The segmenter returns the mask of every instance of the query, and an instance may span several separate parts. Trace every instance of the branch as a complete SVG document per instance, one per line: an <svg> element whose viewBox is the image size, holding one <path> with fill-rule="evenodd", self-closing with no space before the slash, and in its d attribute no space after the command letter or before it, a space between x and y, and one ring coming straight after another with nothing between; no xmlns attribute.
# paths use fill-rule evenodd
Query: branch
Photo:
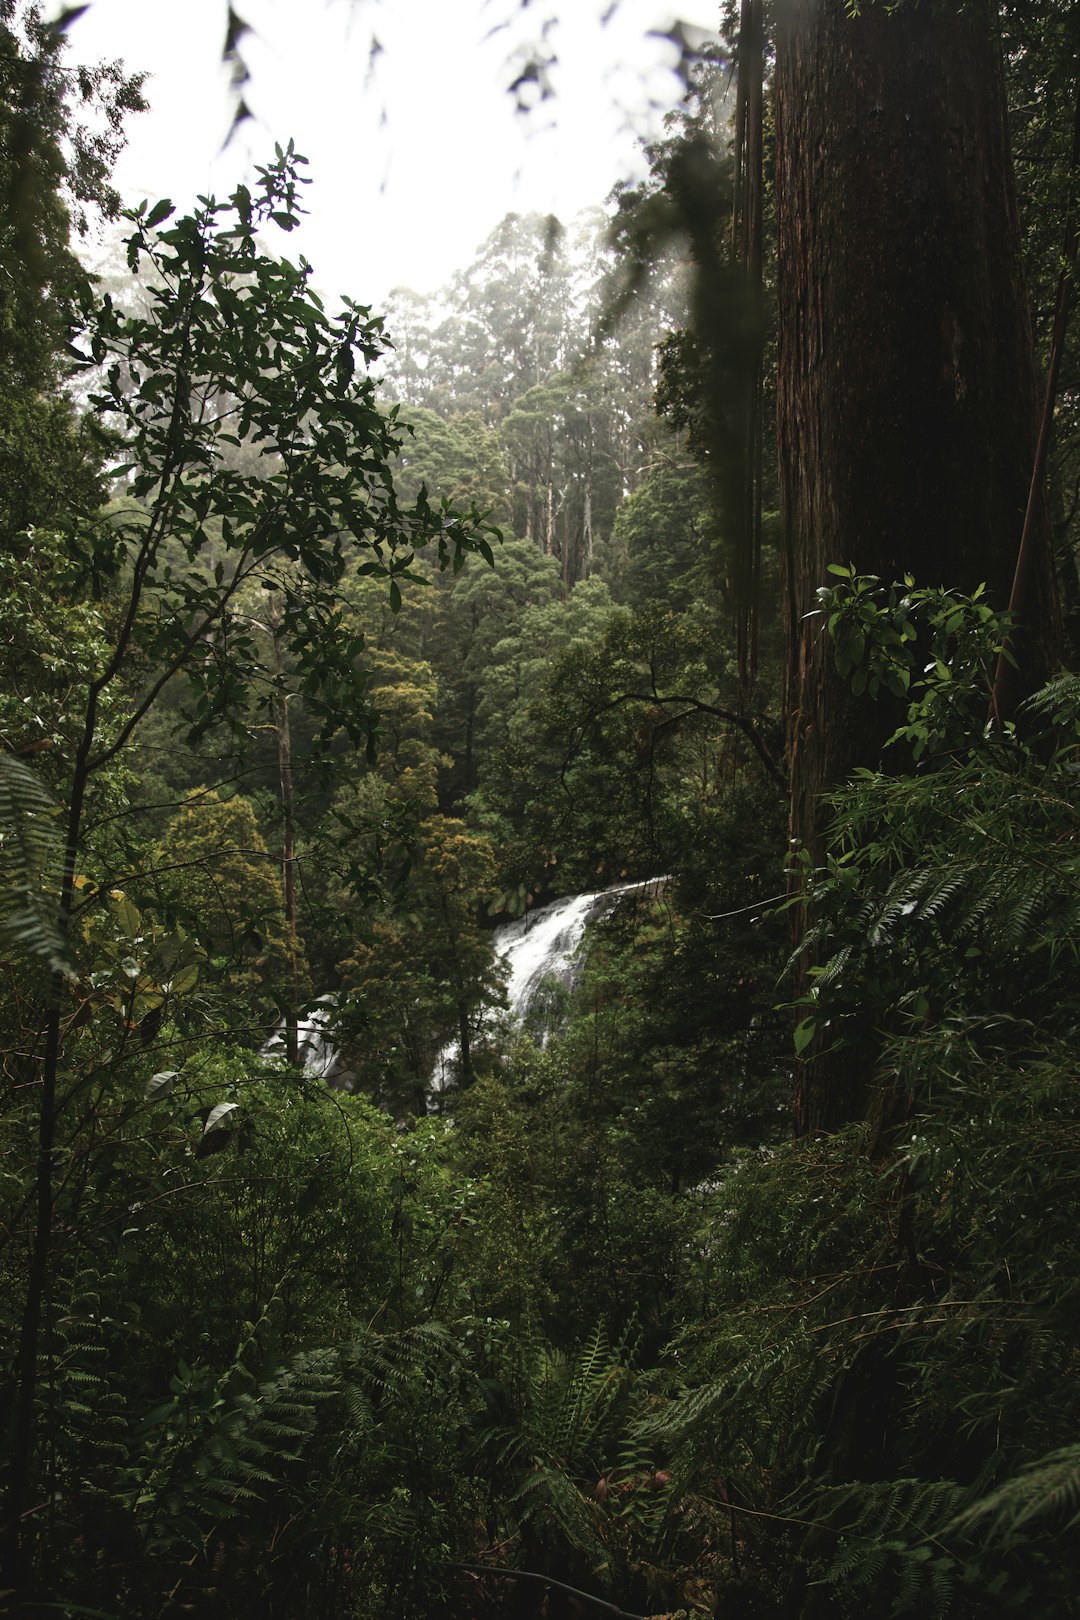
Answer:
<svg viewBox="0 0 1080 1620"><path fill-rule="evenodd" d="M191 653L210 628L217 623L224 609L241 585L265 558L256 548L254 535L236 564L233 577L216 600L213 608L188 635L174 657L144 695L112 742L93 756L87 764L87 774L95 772L120 752L170 680L184 668Z"/></svg>
<svg viewBox="0 0 1080 1620"><path fill-rule="evenodd" d="M622 1609L616 1605L542 1573L504 1567L454 1563L446 1566L453 1569L471 1573L492 1575L521 1580L531 1580L567 1593L622 1620L648 1620L648 1618Z"/></svg>
<svg viewBox="0 0 1080 1620"><path fill-rule="evenodd" d="M687 706L687 712L698 712L708 714L723 720L739 729L751 744L771 779L786 793L788 785L786 775L777 764L758 730L746 715L709 703L687 694L675 693L666 695L625 692L605 707L611 708L624 701L636 701L651 705L665 705L680 703Z"/></svg>

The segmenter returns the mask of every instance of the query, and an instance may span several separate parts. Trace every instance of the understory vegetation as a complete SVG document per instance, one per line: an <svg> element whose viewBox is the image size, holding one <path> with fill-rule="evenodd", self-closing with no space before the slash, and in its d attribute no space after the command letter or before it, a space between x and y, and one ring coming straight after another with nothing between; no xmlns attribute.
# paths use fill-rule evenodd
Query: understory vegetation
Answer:
<svg viewBox="0 0 1080 1620"><path fill-rule="evenodd" d="M125 1620L502 1616L1069 1617L1080 1585L1080 1101L1075 1054L1080 1036L1080 679L1061 673L1002 723L993 694L1016 627L982 592L876 577L837 557L818 592L817 623L852 694L883 717L881 757L830 791L820 852L789 847L775 454L761 451L762 532L751 670L704 350L688 365L695 299L693 228L653 230L649 274L627 246L670 204L679 155L717 115L717 64L707 57L645 187L575 227L510 215L437 299L399 293L385 320L355 301L329 309L288 244L302 208L305 163L289 145L232 196L183 217L168 201L124 215L124 269L89 281L68 244L78 198L115 214L107 167L76 171L59 35L27 7L0 6L4 115L0 304L0 971L0 1613ZM551 984L542 1019L512 1019L494 929L554 899L642 883L588 932L573 985ZM839 1130L793 1136L792 1095L824 1053L855 1100ZM1069 387L1049 488L1062 576L1076 575ZM1058 252L1033 187L1024 195L1029 280L1040 289ZM327 1020L337 1083L304 1072L305 1027ZM118 70L87 83L118 124L141 94ZM18 187L29 151L53 188L36 214ZM1021 108L1039 64L1013 39L1010 87ZM1039 120L1020 121L1019 159L1056 147ZM37 87L12 138L13 82L30 63Z"/></svg>

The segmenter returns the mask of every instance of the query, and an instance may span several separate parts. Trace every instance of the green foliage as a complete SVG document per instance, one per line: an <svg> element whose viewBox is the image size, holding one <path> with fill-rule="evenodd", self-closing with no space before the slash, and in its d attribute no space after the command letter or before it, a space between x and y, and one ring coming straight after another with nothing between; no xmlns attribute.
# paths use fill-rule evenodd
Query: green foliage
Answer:
<svg viewBox="0 0 1080 1620"><path fill-rule="evenodd" d="M66 938L58 922L56 904L60 847L57 824L60 808L29 765L17 758L0 754L0 946L60 972L68 971Z"/></svg>
<svg viewBox="0 0 1080 1620"><path fill-rule="evenodd" d="M804 1021L867 1070L868 1119L838 1134L736 1157L705 1191L697 1270L686 1286L707 1308L678 1340L678 1359L643 1434L671 1450L673 1471L717 1513L731 1513L733 1559L802 1614L932 1614L1071 1613L1076 1561L1064 1527L1075 1510L1075 1232L1072 1217L1080 1142L1072 1058L1077 1011L1073 968L1077 889L1069 853L1075 838L1075 680L1061 680L1033 699L1014 732L982 732L988 668L1001 628L976 600L898 588L888 594L837 569L844 583L824 591L849 669L893 692L890 676L909 670L921 634L938 648L908 685L915 738L933 739L912 777L861 772L834 798L828 862L807 884L815 967Z"/></svg>
<svg viewBox="0 0 1080 1620"><path fill-rule="evenodd" d="M694 841L693 825L724 799L729 783L754 775L758 759L775 775L768 718L748 715L724 690L731 678L725 653L704 618L655 606L632 616L623 609L581 616L579 633L566 645L572 615L565 615L561 635L549 652L560 652L538 692L531 682L525 688L533 700L508 729L507 744L490 769L478 803L511 823L507 878L533 889L554 879L562 890L588 890L620 877L646 877L674 869ZM536 613L528 622L546 626L556 615ZM575 589L571 608L584 589Z"/></svg>
<svg viewBox="0 0 1080 1620"><path fill-rule="evenodd" d="M875 576L858 576L852 566L835 564L828 569L840 582L817 590L823 624L833 644L837 669L851 684L853 691L877 698L886 693L907 702L907 719L889 741L909 743L913 759L965 745L983 720L992 699L997 661L1007 644L1009 617L990 608L980 586L970 597L942 588L917 588L911 576L886 590Z"/></svg>
<svg viewBox="0 0 1080 1620"><path fill-rule="evenodd" d="M5 391L43 388L55 381L55 354L73 287L84 277L67 241L72 221L85 231L88 209L116 215L120 199L109 183L110 170L124 143L124 116L144 108L141 75L126 76L121 63L71 67L65 62L66 42L62 28L43 19L41 5L4 0L0 13L0 257L6 272L0 282L0 341Z"/></svg>
<svg viewBox="0 0 1080 1620"><path fill-rule="evenodd" d="M255 1614L281 1600L313 1614L322 1604L365 1616L424 1601L422 1581L438 1585L437 1561L453 1526L441 1488L455 1431L450 1415L463 1399L462 1349L452 1331L425 1320L448 1275L431 1253L432 1238L453 1230L454 1194L439 1167L438 1140L402 1141L385 1119L320 1087L251 1080L249 1063L194 1053L168 1085L150 1083L146 1099L121 1068L96 1103L99 1166L94 1179L62 1191L62 1214L76 1232L56 1268L57 1332L38 1396L49 1419L55 1487L53 1566L43 1580L56 1601L83 1602L106 1612L153 1612L178 1593L210 1613ZM224 1146L209 1154L200 1145L223 1093L236 1099ZM18 1187L4 1187L6 1226L18 1212Z"/></svg>
<svg viewBox="0 0 1080 1620"><path fill-rule="evenodd" d="M103 520L72 508L55 535L33 536L13 555L4 744L40 756L64 824L53 855L39 820L51 800L20 761L5 771L4 864L17 884L6 918L22 949L5 1015L5 1342L16 1347L3 1366L5 1522L15 1527L19 1595L63 1593L64 1573L45 1559L46 1530L30 1511L30 1492L63 1502L74 1537L95 1535L79 1478L98 1441L69 1378L59 1378L56 1326L87 1257L109 1301L101 1315L129 1326L143 1298L145 1209L198 1218L149 1269L172 1367L201 1287L206 1349L182 1356L194 1374L173 1394L204 1414L179 1444L180 1498L205 1485L203 1519L170 1497L172 1464L146 1486L162 1522L185 1522L185 1546L209 1557L207 1535L255 1486L275 1484L301 1429L290 1429L287 1412L297 1355L319 1342L320 1309L309 1309L301 1342L254 1374L257 1393L236 1393L239 1310L262 1323L272 1297L304 1297L320 1269L306 1251L306 1277L277 1251L296 1223L245 1177L258 1164L257 1127L231 1079L224 1096L206 1092L207 1036L242 1038L251 1012L264 1024L283 980L295 979L281 902L250 804L204 794L201 813L189 805L168 835L165 862L154 858L129 815L137 785L124 770L125 751L177 676L187 684L189 737L202 737L218 720L242 734L267 683L252 589L273 587L277 607L276 669L270 683L278 712L291 692L300 695L314 731L312 753L328 761L336 735L374 748L361 637L346 635L341 587L347 567L386 583L392 610L420 545L459 569L468 551L491 559L480 523L420 497L409 508L398 504L388 463L400 439L358 365L381 349L380 325L353 303L332 319L308 287L309 267L271 259L255 239L269 223L288 231L297 222L298 163L291 151L262 173L254 195L242 186L228 205L204 198L195 217L172 221L170 204L131 217L129 264L147 275L149 306L131 315L81 289L82 323L68 348L126 458L127 499ZM71 1418L71 1478L62 1482L51 1454L59 1399ZM142 1345L129 1384L148 1393L162 1374ZM25 969L27 951L68 971L68 984ZM232 1293L224 1304L205 1291L208 1254ZM116 1487L118 1444L107 1431L99 1472ZM161 917L184 912L205 936L210 963L190 933ZM346 1266L351 1310L365 1292Z"/></svg>
<svg viewBox="0 0 1080 1620"><path fill-rule="evenodd" d="M334 1024L360 1087L396 1112L409 1107L422 1112L440 1048L456 1035L458 1043L457 1067L464 1082L471 1078L471 1041L482 1025L485 1012L500 1000L499 976L494 967L490 935L478 926L482 900L494 885L495 861L491 840L452 817L432 817L417 826L400 886L383 895L356 929L355 945L339 966L343 995Z"/></svg>
<svg viewBox="0 0 1080 1620"><path fill-rule="evenodd" d="M534 1336L497 1345L492 1374L485 1383L486 1413L476 1429L477 1464L490 1485L502 1521L496 1527L504 1544L512 1536L524 1568L597 1587L624 1604L654 1596L671 1574L664 1566L673 1531L671 1475L657 1468L651 1454L632 1441L627 1428L635 1405L636 1378L626 1344L610 1345L602 1329L596 1329L568 1354L556 1351Z"/></svg>
<svg viewBox="0 0 1080 1620"><path fill-rule="evenodd" d="M400 418L409 435L402 443L395 469L395 478L400 491L415 499L423 486L433 498L446 496L457 505L468 505L488 513L496 524L502 525L509 519L509 473L497 438L477 411L455 412L445 419L431 410L404 405Z"/></svg>
<svg viewBox="0 0 1080 1620"><path fill-rule="evenodd" d="M918 766L911 776L862 772L834 798L828 855L804 885L816 963L795 1046L820 1036L865 1067L868 1119L828 1139L784 1141L792 1052L781 1014L783 805L769 671L740 693L719 608L726 540L677 438L643 425L661 313L677 304L673 280L623 289L633 331L574 363L614 265L589 228L580 254L551 221L508 220L443 303L405 298L397 351L363 305L328 313L300 265L268 257L255 237L296 224L302 174L291 148L230 200L178 221L164 202L129 221L141 292L85 293L70 356L115 447L120 499L96 511L102 433L50 394L45 325L11 353L27 387L1 400L9 546L0 561L0 932L7 982L0 1070L0 1414L10 1471L21 1403L33 1416L23 1523L35 1599L71 1613L391 1617L507 1611L541 1590L482 1572L503 1565L548 1575L634 1611L916 1616L1069 1615L1077 1587L1076 1194L1077 681L1064 678L1033 699L1013 732L985 730L994 664L1008 627L983 601L833 570L819 607L843 675L897 712L892 757ZM506 1024L489 924L549 893L669 874L593 929L543 1044ZM329 1091L255 1052L294 975L275 855L281 712L296 761L301 923L356 1087L383 1105ZM676 334L664 347L664 407L728 478L754 313L720 294L707 353ZM700 264L714 265L726 182L693 142L661 151L669 192L618 212L624 246L689 220ZM428 1117L432 1064L453 1037L455 1076ZM515 528L491 571L461 568L467 553L494 556L489 517ZM60 310L58 262L32 287L47 326ZM63 207L45 187L37 229L60 243ZM379 408L368 364L410 405Z"/></svg>
<svg viewBox="0 0 1080 1620"><path fill-rule="evenodd" d="M1076 1410L1069 1382L1074 1302L1051 1278L1046 1258L1067 1271L1075 1241L1065 1221L1046 1231L1045 1199L1070 1196L1050 1153L1062 1151L1062 1088L1043 1100L1033 1079L1020 1099L1015 1068L953 1096L913 1115L893 1155L871 1158L863 1131L740 1162L707 1201L701 1292L707 1311L680 1343L680 1383L649 1417L645 1437L670 1450L673 1472L718 1513L731 1503L745 1563L781 1593L804 1563L821 1591L817 1612L859 1614L884 1591L894 1614L995 1613L1013 1606L1050 1613L1075 1576L1061 1566L1060 1519L1033 1520L1016 1536L970 1533L993 1523L994 1508L970 1512L988 1496L987 1483L1038 1453L1048 1437L1067 1435ZM1068 1493L1069 1459L1062 1457L1060 1475L1047 1468L1047 1503L1057 1483ZM954 1069L964 1060L954 1047L946 1059ZM1030 1501L1042 1501L1033 1470Z"/></svg>
<svg viewBox="0 0 1080 1620"><path fill-rule="evenodd" d="M1003 1545L1022 1544L1030 1532L1033 1520L1049 1519L1057 1533L1068 1536L1080 1519L1080 1447L1072 1443L1029 1463L1018 1473L966 1509L949 1527L954 1530L967 1531L981 1529L988 1538Z"/></svg>
<svg viewBox="0 0 1080 1620"><path fill-rule="evenodd" d="M679 457L677 445L673 443L666 456L650 471L640 485L618 507L611 535L611 553L624 560L618 572L618 599L640 612L661 603L684 613L702 596L714 521L701 469Z"/></svg>
<svg viewBox="0 0 1080 1620"><path fill-rule="evenodd" d="M1044 360L1049 348L1067 239L1068 211L1076 187L1072 147L1075 118L1075 66L1080 39L1075 12L1059 0L1040 0L1035 4L1007 0L1000 10L1010 130L1017 184L1025 278L1029 289L1037 349ZM1053 538L1069 664L1075 667L1080 638L1080 574L1077 567L1077 505L1072 496L1080 426L1075 403L1075 356L1072 343L1064 344L1047 475L1047 504Z"/></svg>
<svg viewBox="0 0 1080 1620"><path fill-rule="evenodd" d="M400 441L392 419L379 413L364 369L382 349L381 324L351 301L332 319L308 285L311 268L260 254L255 236L266 223L288 230L296 223L301 177L291 149L261 174L255 194L242 186L228 204L206 203L198 214L163 228L172 211L168 204L134 216L128 263L146 276L153 294L150 314L124 316L111 302L84 304L84 328L70 352L98 381L89 398L124 437L130 493L144 505L116 518L112 548L132 568L131 628L155 670L184 673L191 690L193 735L234 709L256 662L249 628L229 618L237 591L253 582L273 582L283 593L282 635L322 745L342 726L354 742L368 737L363 678L352 639L339 636L343 618L335 590L346 568L348 541L365 548L359 572L387 579L393 605L419 546L435 544L440 566L459 568L468 549L491 549L448 505L432 507L423 495L408 509L397 502L388 464ZM165 683L160 675L137 697L132 727ZM258 475L236 471L232 453L249 449L258 453ZM212 655L193 656L205 642ZM220 525L220 544L209 536Z"/></svg>
<svg viewBox="0 0 1080 1620"><path fill-rule="evenodd" d="M265 1035L276 1014L275 988L288 983L288 964L299 948L290 938L284 915L284 898L280 867L270 855L250 801L238 794L224 800L210 788L197 788L169 825L154 864L155 870L148 886L158 906L179 919L201 943L230 1000L230 1028L235 1038L248 1038L257 1044ZM298 990L302 999L306 973L300 953Z"/></svg>
<svg viewBox="0 0 1080 1620"><path fill-rule="evenodd" d="M404 404L418 435L403 453L405 482L426 478L429 488L477 499L556 563L567 586L600 572L612 584L608 548L614 516L624 489L637 485L655 433L650 422L656 334L683 316L678 251L668 251L643 284L623 293L616 320L611 285L620 278L605 215L597 209L568 231L554 217L508 215L481 247L475 262L430 298L400 289L392 296L389 317L395 340L394 353L385 360L385 390Z"/></svg>
<svg viewBox="0 0 1080 1620"><path fill-rule="evenodd" d="M910 669L916 637L910 616L925 608L932 638L924 674L910 683L907 723L894 734L931 767L920 775L888 777L860 770L836 801L826 867L811 881L812 923L802 947L817 958L798 1040L822 1029L831 1042L844 1042L869 1025L917 1038L921 1023L948 1018L961 1037L970 1025L1014 1030L1003 1038L1024 1042L1023 1030L1067 1031L1071 1014L1054 987L1075 930L1080 892L1071 856L1076 812L1071 759L1077 733L1076 681L1062 679L1035 696L1020 717L1023 741L1010 732L971 739L972 711L981 719L1003 626L980 599L893 589L887 609L875 605L872 582L854 581L849 599L846 586L825 591L847 660L860 654L864 680L896 681ZM1002 973L1008 973L1008 997L1002 1001ZM966 715L968 746L960 747Z"/></svg>
<svg viewBox="0 0 1080 1620"><path fill-rule="evenodd" d="M241 1345L235 1362L220 1376L181 1361L169 1384L169 1398L144 1416L135 1428L144 1452L132 1458L122 1505L134 1515L148 1556L157 1560L202 1554L209 1532L211 1536L278 1485L288 1465L298 1460L314 1428L316 1402L329 1394L328 1356L307 1351L255 1382L244 1364L249 1345Z"/></svg>

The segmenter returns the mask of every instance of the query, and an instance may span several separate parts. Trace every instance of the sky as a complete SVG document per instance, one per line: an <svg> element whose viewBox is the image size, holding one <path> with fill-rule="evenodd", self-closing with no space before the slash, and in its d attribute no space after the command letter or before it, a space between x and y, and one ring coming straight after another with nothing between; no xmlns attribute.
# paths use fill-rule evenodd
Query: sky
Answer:
<svg viewBox="0 0 1080 1620"><path fill-rule="evenodd" d="M616 180L642 176L641 140L660 134L662 115L680 96L677 46L649 31L665 32L679 19L696 43L716 26L720 0L617 0L607 25L599 19L612 0L308 0L233 0L233 9L252 27L241 47L251 77L242 92L253 113L225 145L237 101L221 59L229 0L95 0L70 29L70 59L90 62L121 57L129 71L145 70L151 111L128 120L129 140L114 177L126 201L168 196L183 210L202 192L222 197L291 138L310 162L309 218L287 243L288 257L306 256L322 291L376 305L397 284L432 292L472 260L476 248L508 211L556 213L563 220L603 200ZM521 72L523 47L555 12L559 19L546 35L553 95L521 113L507 88ZM535 99L535 86L525 84L520 95Z"/></svg>

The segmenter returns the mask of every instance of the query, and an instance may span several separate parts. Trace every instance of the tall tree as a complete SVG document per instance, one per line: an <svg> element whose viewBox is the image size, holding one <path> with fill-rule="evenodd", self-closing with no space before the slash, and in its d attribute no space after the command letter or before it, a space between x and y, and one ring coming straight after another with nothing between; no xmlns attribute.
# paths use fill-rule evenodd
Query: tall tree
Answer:
<svg viewBox="0 0 1080 1620"><path fill-rule="evenodd" d="M985 580L996 606L1007 603L1034 456L1036 395L1030 324L1022 276L996 3L978 0L956 7L786 0L777 17L775 98L778 249L778 439L786 544L791 832L813 852L817 846L820 794L857 763L875 763L892 717L841 683L813 612L829 563L853 563L860 572L972 588ZM1020 647L1024 679L1030 686L1052 668L1058 640L1052 568L1044 531L1033 599ZM806 1069L796 1114L801 1129L827 1128L858 1109L857 1082L813 1061Z"/></svg>
<svg viewBox="0 0 1080 1620"><path fill-rule="evenodd" d="M32 526L54 526L67 522L73 511L91 510L101 503L99 437L77 418L71 401L57 390L66 316L83 272L68 240L72 226L85 231L89 215L115 215L120 200L108 181L112 164L124 142L124 115L142 108L141 76L128 76L119 62L92 67L67 64L62 26L43 20L41 6L22 0L0 0L0 544L25 552L27 545L20 537Z"/></svg>

